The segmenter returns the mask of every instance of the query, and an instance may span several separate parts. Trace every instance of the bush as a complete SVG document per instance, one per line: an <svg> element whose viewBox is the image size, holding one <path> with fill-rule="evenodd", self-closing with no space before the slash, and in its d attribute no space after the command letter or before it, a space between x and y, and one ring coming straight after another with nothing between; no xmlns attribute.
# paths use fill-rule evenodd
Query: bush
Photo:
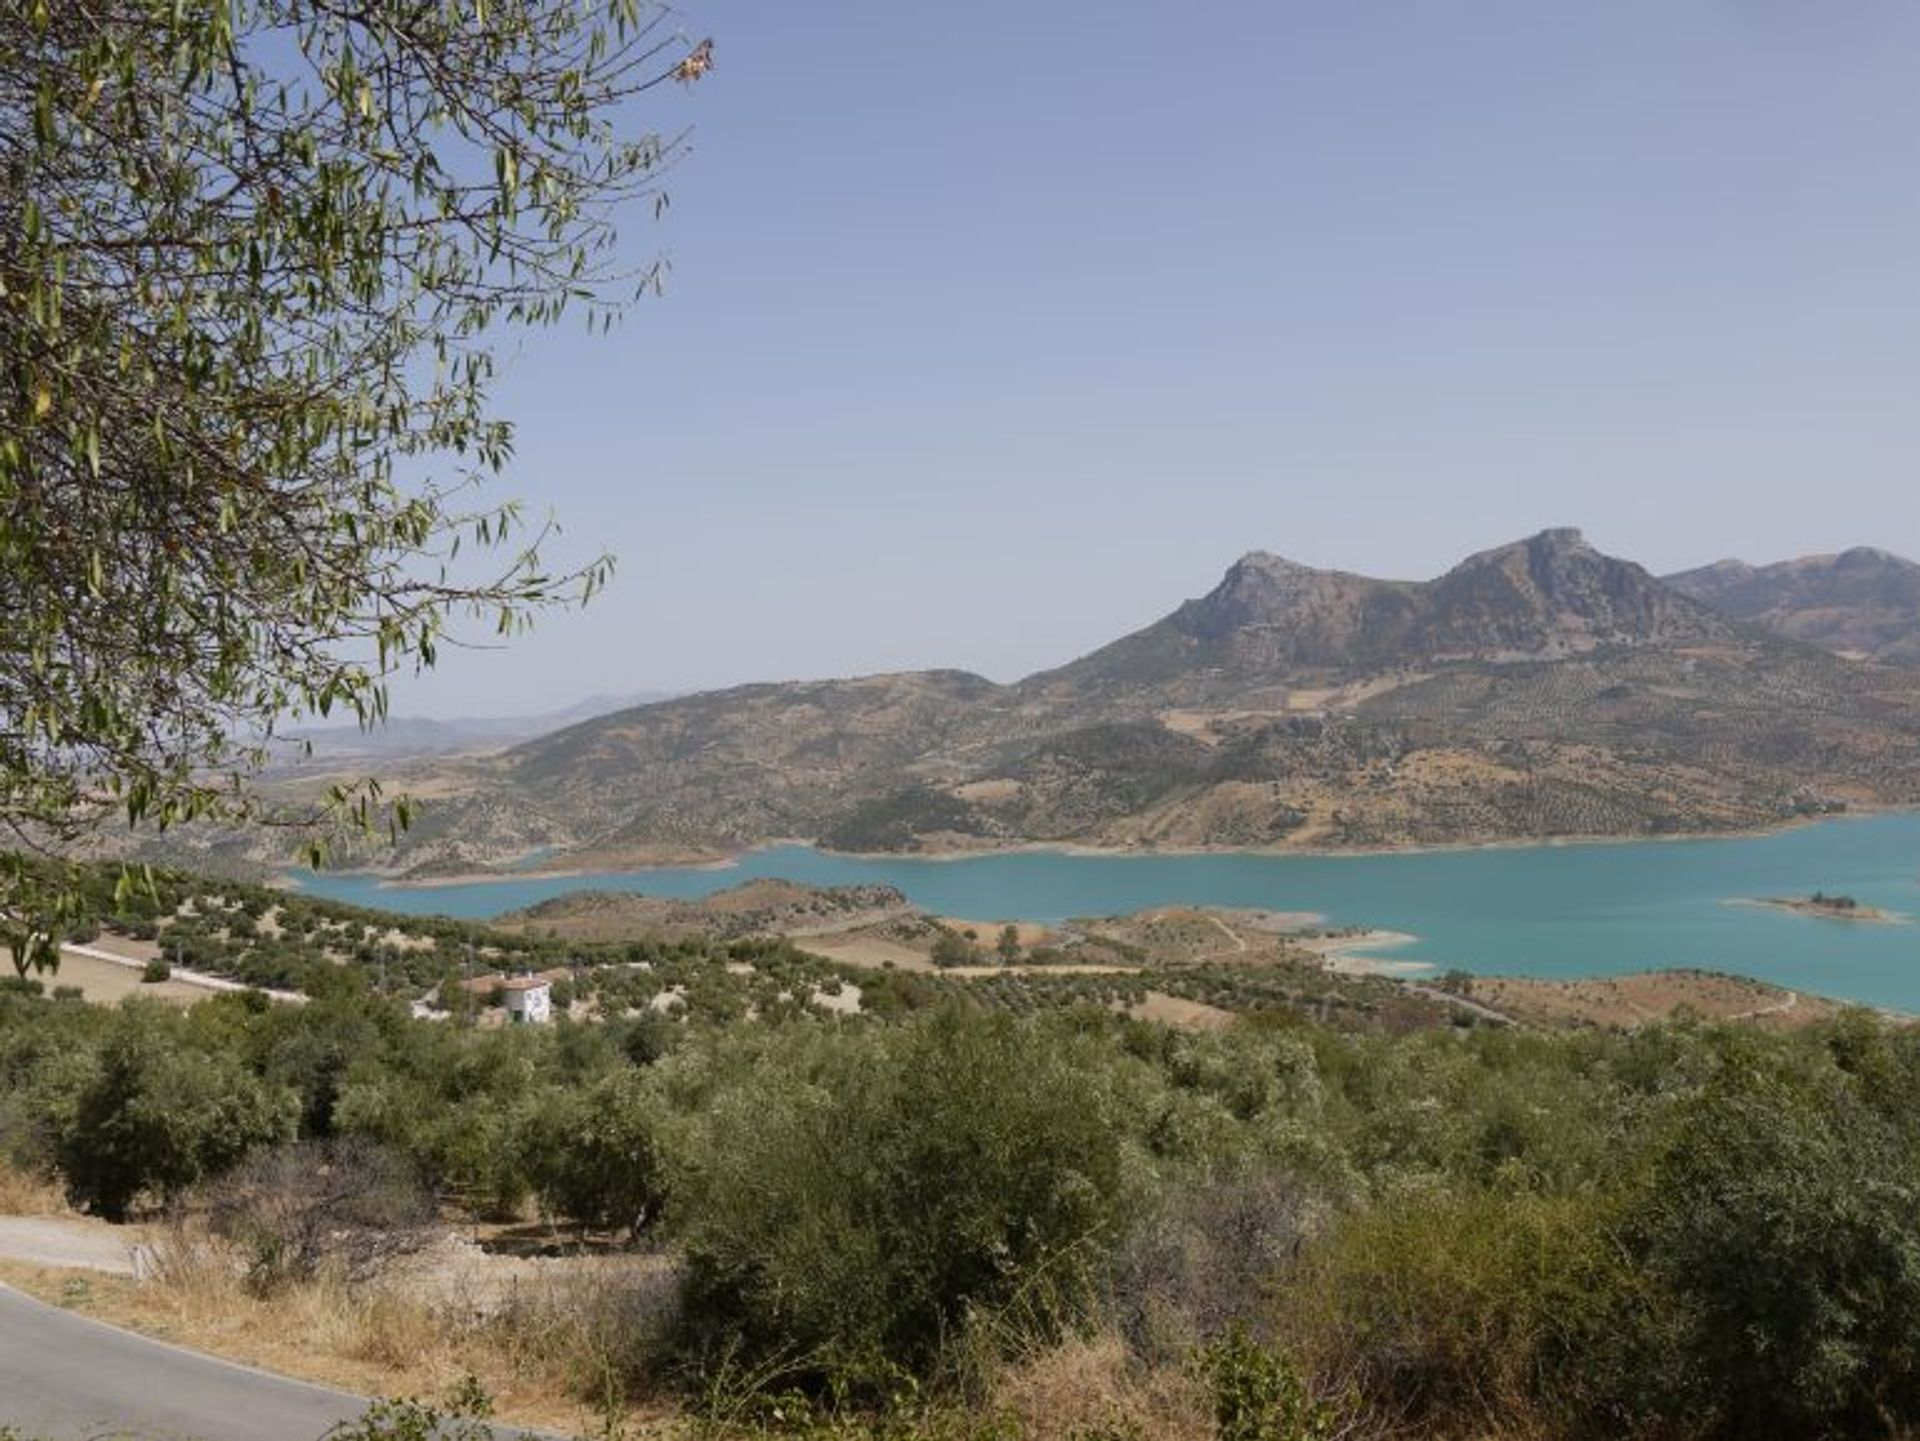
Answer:
<svg viewBox="0 0 1920 1441"><path fill-rule="evenodd" d="M1234 1326L1260 1320L1273 1285L1301 1248L1312 1201L1305 1187L1289 1176L1269 1175L1193 1182L1170 1190L1136 1226L1116 1255L1109 1284L1109 1303L1118 1326L1133 1352L1151 1361L1166 1361L1229 1333Z"/></svg>
<svg viewBox="0 0 1920 1441"><path fill-rule="evenodd" d="M936 939L931 950L930 959L935 966L946 968L977 964L981 957L977 947L965 938L951 931L943 931Z"/></svg>
<svg viewBox="0 0 1920 1441"><path fill-rule="evenodd" d="M1631 1434L1625 1421L1648 1365L1662 1354L1664 1299L1612 1240L1616 1219L1601 1200L1480 1192L1461 1197L1424 1194L1350 1220L1313 1256L1286 1293L1277 1326L1319 1376L1349 1378L1377 1406L1410 1419L1449 1422L1476 1434L1585 1431L1599 1421L1604 1434Z"/></svg>
<svg viewBox="0 0 1920 1441"><path fill-rule="evenodd" d="M1911 1137L1828 1080L1775 1076L1728 1078L1685 1106L1659 1147L1627 1225L1627 1235L1674 1296L1680 1334L1663 1377L1662 1406L1698 1412L1722 1435L1752 1438L1883 1434L1920 1425L1920 1162Z"/></svg>
<svg viewBox="0 0 1920 1441"><path fill-rule="evenodd" d="M166 982L171 978L171 967L163 957L154 957L146 962L142 970L141 977L142 982L150 984Z"/></svg>
<svg viewBox="0 0 1920 1441"><path fill-rule="evenodd" d="M203 1198L211 1231L241 1247L250 1287L262 1293L314 1277L331 1267L349 1282L367 1278L391 1258L413 1252L428 1239L436 1208L416 1169L392 1151L360 1138L304 1142L254 1154L208 1188Z"/></svg>
<svg viewBox="0 0 1920 1441"><path fill-rule="evenodd" d="M1095 1053L1062 1030L948 1009L889 1030L851 1034L783 1032L745 1072L718 1085L680 1159L688 1181L672 1212L689 1267L682 1340L698 1364L788 1362L796 1379L813 1386L835 1379L858 1388L889 1390L902 1372L926 1376L961 1332L980 1325L1003 1336L1050 1336L1087 1313L1096 1277L1128 1199L1116 1108Z"/></svg>
<svg viewBox="0 0 1920 1441"><path fill-rule="evenodd" d="M59 1162L74 1201L111 1220L120 1220L143 1193L168 1200L200 1180L219 1173L256 1146L292 1139L298 1114L298 1099L290 1092L265 1085L228 1053L210 1055L185 1044L183 1022L146 1006L134 1006L117 1013L74 1103L72 1117L59 1142Z"/></svg>
<svg viewBox="0 0 1920 1441"><path fill-rule="evenodd" d="M1235 1325L1227 1334L1200 1351L1196 1363L1211 1387L1217 1441L1332 1441L1344 1433L1334 1407L1311 1398L1297 1371L1284 1356L1255 1344L1243 1326Z"/></svg>
<svg viewBox="0 0 1920 1441"><path fill-rule="evenodd" d="M647 1094L642 1072L624 1069L604 1077L583 1090L554 1091L535 1107L523 1124L520 1143L525 1176L546 1207L591 1227L623 1227L638 1235L663 1199L662 1171L657 1148L657 1108Z"/></svg>

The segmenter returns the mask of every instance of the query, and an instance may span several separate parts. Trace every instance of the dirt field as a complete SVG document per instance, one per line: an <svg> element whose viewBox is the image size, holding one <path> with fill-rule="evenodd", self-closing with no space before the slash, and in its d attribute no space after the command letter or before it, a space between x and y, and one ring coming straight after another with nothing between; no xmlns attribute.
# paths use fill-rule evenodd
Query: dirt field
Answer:
<svg viewBox="0 0 1920 1441"><path fill-rule="evenodd" d="M64 952L57 973L40 978L50 989L55 985L79 987L85 1000L100 1005L115 1005L126 996L136 995L182 1006L188 1006L213 994L211 990L172 980L149 984L141 981L141 972L91 957ZM115 953L121 953L122 948L137 943L115 940Z"/></svg>
<svg viewBox="0 0 1920 1441"><path fill-rule="evenodd" d="M852 933L841 935L808 937L795 942L806 952L849 965L877 969L891 967L902 970L927 971L934 969L927 951L890 938L870 934Z"/></svg>
<svg viewBox="0 0 1920 1441"><path fill-rule="evenodd" d="M963 936L971 931L976 944L989 949L996 944L1004 928L1009 924L1014 925L1021 947L1050 944L1057 939L1052 929L1042 924L1002 920L984 921L952 917L939 917L939 922Z"/></svg>
<svg viewBox="0 0 1920 1441"><path fill-rule="evenodd" d="M133 938L104 932L88 944L91 948L129 959L143 962L160 956L161 952L158 942Z"/></svg>
<svg viewBox="0 0 1920 1441"><path fill-rule="evenodd" d="M1207 1004L1171 996L1158 992L1149 992L1145 1000L1127 1008L1127 1013L1137 1019L1158 1022L1183 1029L1204 1030L1224 1029L1236 1020L1235 1013Z"/></svg>
<svg viewBox="0 0 1920 1441"><path fill-rule="evenodd" d="M1468 993L1473 999L1528 1024L1553 1027L1590 1025L1611 1028L1631 1028L1687 1012L1711 1020L1746 1020L1782 1028L1796 1028L1830 1017L1841 1008L1834 1002L1739 977L1692 971L1660 971L1610 978L1559 980L1528 978L1482 977L1473 980Z"/></svg>

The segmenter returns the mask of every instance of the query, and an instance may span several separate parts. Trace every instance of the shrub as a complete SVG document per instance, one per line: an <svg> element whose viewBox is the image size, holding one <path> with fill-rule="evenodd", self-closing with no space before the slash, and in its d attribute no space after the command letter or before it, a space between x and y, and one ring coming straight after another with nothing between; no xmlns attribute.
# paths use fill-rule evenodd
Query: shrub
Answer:
<svg viewBox="0 0 1920 1441"><path fill-rule="evenodd" d="M1411 1419L1443 1420L1477 1434L1584 1428L1627 1407L1664 1330L1662 1298L1613 1241L1614 1219L1601 1200L1477 1192L1463 1197L1422 1194L1348 1221L1305 1265L1281 1299L1277 1327L1319 1376L1349 1378L1376 1406ZM1632 1428L1617 1423L1601 1429L1623 1435Z"/></svg>
<svg viewBox="0 0 1920 1441"><path fill-rule="evenodd" d="M657 1148L657 1108L646 1091L642 1072L623 1068L580 1090L554 1091L529 1113L521 1132L522 1163L527 1180L548 1208L592 1227L625 1227L638 1235L662 1199L662 1171Z"/></svg>
<svg viewBox="0 0 1920 1441"><path fill-rule="evenodd" d="M1627 1235L1675 1298L1680 1334L1665 1372L1662 1405L1698 1411L1724 1435L1752 1438L1880 1434L1920 1424L1920 1189L1920 1171L1912 1138L1827 1079L1731 1075L1686 1105L1660 1144L1627 1224Z"/></svg>
<svg viewBox="0 0 1920 1441"><path fill-rule="evenodd" d="M1132 1231L1115 1257L1108 1291L1114 1318L1133 1351L1151 1361L1169 1360L1228 1333L1234 1325L1258 1321L1272 1288L1301 1247L1312 1202L1305 1188L1290 1177L1273 1175L1196 1181L1170 1190Z"/></svg>
<svg viewBox="0 0 1920 1441"><path fill-rule="evenodd" d="M1217 1441L1332 1441L1343 1432L1335 1408L1312 1398L1295 1368L1285 1357L1253 1342L1244 1326L1236 1325L1224 1336L1201 1350L1196 1361L1212 1392Z"/></svg>
<svg viewBox="0 0 1920 1441"><path fill-rule="evenodd" d="M171 978L171 966L163 957L156 956L146 962L142 970L141 979L143 983L151 984L165 982Z"/></svg>
<svg viewBox="0 0 1920 1441"><path fill-rule="evenodd" d="M325 1434L321 1441L492 1441L499 1433L485 1419L492 1414L492 1403L477 1381L469 1376L442 1406L410 1398L392 1398L373 1401L357 1419L339 1422Z"/></svg>
<svg viewBox="0 0 1920 1441"><path fill-rule="evenodd" d="M1116 1109L1095 1053L1062 1030L948 1009L883 1032L782 1034L747 1071L717 1086L695 1133L683 1139L686 1186L672 1207L688 1265L683 1343L705 1364L726 1356L753 1366L787 1357L798 1380L892 1389L902 1372L926 1376L958 1333L976 1325L1010 1334L1049 1336L1086 1313L1095 1277L1128 1198Z"/></svg>
<svg viewBox="0 0 1920 1441"><path fill-rule="evenodd" d="M134 1201L149 1191L164 1200L231 1165L256 1146L291 1139L297 1118L298 1100L291 1092L265 1085L228 1053L210 1055L184 1044L183 1025L148 1006L135 1006L116 1014L89 1075L75 1097L72 1116L59 1142L59 1164L75 1201L112 1220L123 1219Z"/></svg>
<svg viewBox="0 0 1920 1441"><path fill-rule="evenodd" d="M951 931L944 931L936 938L929 957L934 965L944 968L976 964L980 958L978 948L967 939Z"/></svg>
<svg viewBox="0 0 1920 1441"><path fill-rule="evenodd" d="M203 1198L211 1231L241 1247L250 1287L262 1293L315 1276L332 1266L348 1281L365 1279L391 1258L413 1252L428 1239L436 1208L416 1169L392 1151L360 1138L304 1142L254 1154L210 1187Z"/></svg>

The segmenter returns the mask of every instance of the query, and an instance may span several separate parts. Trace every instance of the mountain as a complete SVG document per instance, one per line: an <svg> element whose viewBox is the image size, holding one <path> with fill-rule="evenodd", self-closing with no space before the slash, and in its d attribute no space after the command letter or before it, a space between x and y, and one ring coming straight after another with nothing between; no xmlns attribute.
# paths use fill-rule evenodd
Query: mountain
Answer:
<svg viewBox="0 0 1920 1441"><path fill-rule="evenodd" d="M1776 633L1838 652L1888 663L1920 666L1920 565L1877 549L1859 547L1834 555L1817 555L1756 567L1731 559L1664 578L1669 587L1734 617L1756 623Z"/></svg>
<svg viewBox="0 0 1920 1441"><path fill-rule="evenodd" d="M371 730L352 725L302 727L278 739L278 767L320 767L495 749L526 741L583 720L668 698L668 692L642 692L619 695L595 695L562 710L517 717L471 717L444 719L393 716Z"/></svg>
<svg viewBox="0 0 1920 1441"><path fill-rule="evenodd" d="M1471 556L1438 579L1425 582L1379 580L1343 572L1313 569L1257 550L1239 560L1208 595L1187 602L1161 621L1023 685L1029 693L1132 710L1207 700L1282 701L1286 690L1436 663L1560 658L1610 646L1727 641L1732 629L1720 613L1664 586L1639 566L1598 553L1575 529L1558 529Z"/></svg>
<svg viewBox="0 0 1920 1441"><path fill-rule="evenodd" d="M772 839L804 839L847 850L939 852L1042 842L1118 847L1356 847L1730 831L1860 804L1920 803L1920 670L1845 659L1722 610L1563 529L1475 554L1432 581L1389 580L1311 568L1256 551L1236 562L1214 588L1150 625L1068 664L1007 686L957 670L741 687L618 710L485 756L422 762L390 778L423 799L401 851L367 861L444 873L506 864L534 852L585 867L723 854Z"/></svg>

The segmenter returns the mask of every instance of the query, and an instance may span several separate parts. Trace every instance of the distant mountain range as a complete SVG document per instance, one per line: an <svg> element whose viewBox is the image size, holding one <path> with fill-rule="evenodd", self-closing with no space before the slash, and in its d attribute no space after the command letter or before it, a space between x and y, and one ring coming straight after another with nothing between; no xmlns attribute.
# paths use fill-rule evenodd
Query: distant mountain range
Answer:
<svg viewBox="0 0 1920 1441"><path fill-rule="evenodd" d="M277 765L282 768L315 767L319 768L502 748L595 717L670 698L670 692L639 692L616 695L595 695L566 708L530 716L437 718L394 716L370 730L354 725L302 727L279 738Z"/></svg>
<svg viewBox="0 0 1920 1441"><path fill-rule="evenodd" d="M1920 665L1920 564L1863 546L1834 555L1813 556L1757 567L1732 559L1664 578L1668 585L1731 616L1758 623L1775 632L1838 652L1895 664Z"/></svg>
<svg viewBox="0 0 1920 1441"><path fill-rule="evenodd" d="M1920 802L1920 669L1884 662L1911 659L1920 616L1910 563L1867 551L1755 569L1728 563L1664 580L1588 545L1576 530L1553 530L1472 556L1437 579L1413 583L1314 569L1257 551L1239 560L1209 593L1087 656L1008 686L956 670L747 686L619 710L541 735L489 757L424 762L393 777L430 798L393 864L437 872L485 868L534 851L586 865L717 854L779 837L856 850L951 851L1040 841L1126 848L1207 846L1364 847L1566 836L1633 836L1743 829L1861 804Z"/></svg>

